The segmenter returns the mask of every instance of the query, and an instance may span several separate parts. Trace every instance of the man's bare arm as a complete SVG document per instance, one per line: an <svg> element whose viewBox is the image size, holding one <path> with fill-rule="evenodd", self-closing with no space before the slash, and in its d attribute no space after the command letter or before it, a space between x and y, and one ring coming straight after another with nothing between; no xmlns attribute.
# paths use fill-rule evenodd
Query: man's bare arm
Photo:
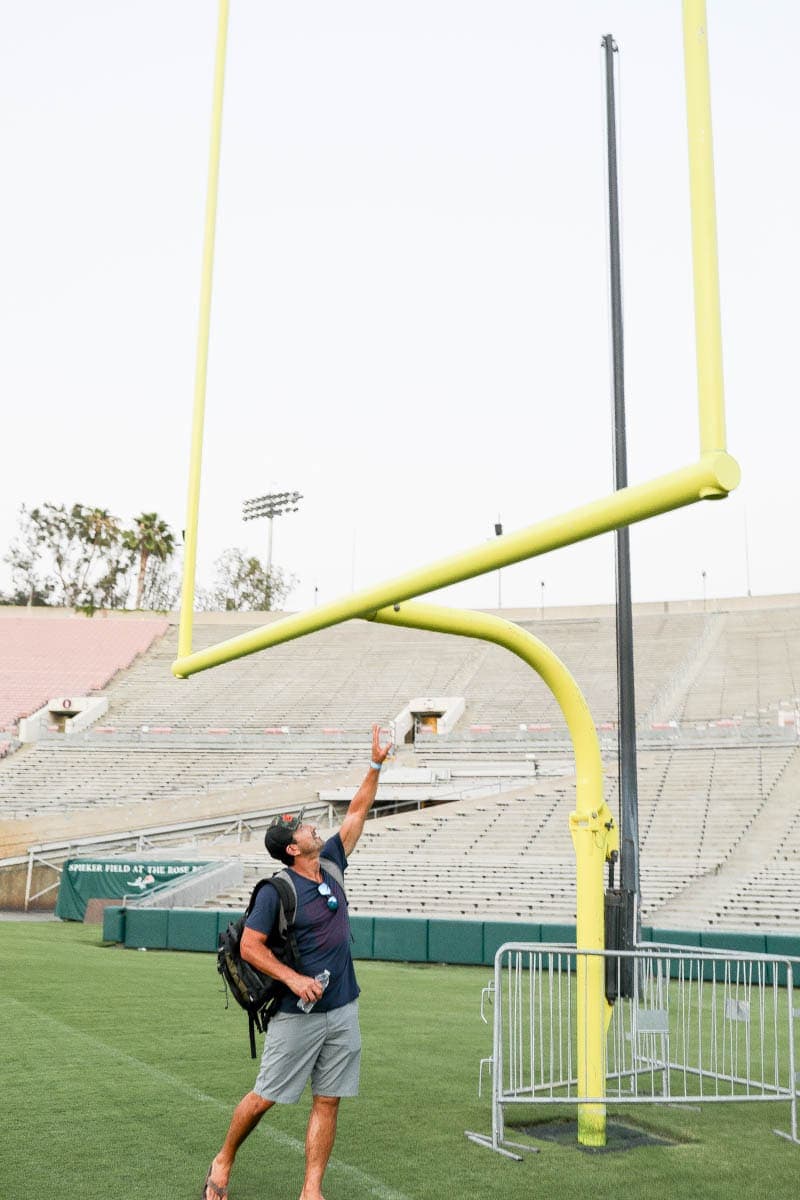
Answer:
<svg viewBox="0 0 800 1200"><path fill-rule="evenodd" d="M314 978L302 975L278 959L268 946L266 935L246 926L243 931L240 946L241 957L259 971L284 984L303 1001L314 1002L320 999L323 993L323 987Z"/></svg>
<svg viewBox="0 0 800 1200"><path fill-rule="evenodd" d="M372 730L372 741L371 754L373 763L378 764L378 768L370 767L363 781L351 801L340 830L340 835L346 855L349 857L361 836L367 816L375 800L380 774L379 766L383 763L391 749L391 744L381 747L380 738L380 724L374 724Z"/></svg>

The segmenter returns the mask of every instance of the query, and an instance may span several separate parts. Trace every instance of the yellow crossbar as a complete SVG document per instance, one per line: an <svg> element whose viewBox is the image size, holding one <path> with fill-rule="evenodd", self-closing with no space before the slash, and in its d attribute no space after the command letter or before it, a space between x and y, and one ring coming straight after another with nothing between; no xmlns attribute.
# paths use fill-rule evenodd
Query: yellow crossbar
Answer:
<svg viewBox="0 0 800 1200"><path fill-rule="evenodd" d="M176 676L184 677L351 619L370 616L380 608L501 568L692 503L705 498L726 495L739 482L739 467L725 452L703 457L699 462L642 485L633 486L513 534L509 534L407 574L311 610L286 617L203 650L178 658L171 668Z"/></svg>

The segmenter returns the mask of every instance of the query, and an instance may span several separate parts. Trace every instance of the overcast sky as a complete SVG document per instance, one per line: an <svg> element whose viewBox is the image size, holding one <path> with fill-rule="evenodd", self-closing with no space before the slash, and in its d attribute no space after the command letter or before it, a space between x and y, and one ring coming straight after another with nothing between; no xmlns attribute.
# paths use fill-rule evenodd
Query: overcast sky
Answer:
<svg viewBox="0 0 800 1200"><path fill-rule="evenodd" d="M229 545L265 554L267 524L241 522L241 501L274 488L302 491L301 509L275 524L274 560L299 579L287 606L303 608L400 573L491 538L496 519L512 531L610 492L612 466L602 93L601 35L610 31L620 44L626 361L630 481L639 482L695 460L698 450L680 0L491 0L326 0L281 4L265 0L232 0L218 216L198 577L210 583L214 559ZM216 24L214 0L1 0L0 91L3 185L0 191L0 384L3 396L0 552L13 538L20 503L77 502L108 507L123 519L155 509L178 531L184 524ZM793 0L709 0L709 15L729 449L742 465L744 483L730 499L648 521L632 535L634 600L699 597L705 570L709 596L800 591L797 489L800 229L800 6ZM613 597L613 542L609 536L503 571L502 603L516 606L550 604L608 601ZM496 575L440 592L436 598L475 606L497 603Z"/></svg>

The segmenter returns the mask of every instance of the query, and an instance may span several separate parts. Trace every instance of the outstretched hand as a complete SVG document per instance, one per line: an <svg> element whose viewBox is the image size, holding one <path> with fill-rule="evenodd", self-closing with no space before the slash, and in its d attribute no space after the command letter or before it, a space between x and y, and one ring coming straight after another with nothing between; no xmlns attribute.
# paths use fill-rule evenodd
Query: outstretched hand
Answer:
<svg viewBox="0 0 800 1200"><path fill-rule="evenodd" d="M385 746L381 745L380 734L381 736L381 725L377 723L372 725L372 747L371 754L372 760L376 763L382 763L386 759L393 747L390 740Z"/></svg>

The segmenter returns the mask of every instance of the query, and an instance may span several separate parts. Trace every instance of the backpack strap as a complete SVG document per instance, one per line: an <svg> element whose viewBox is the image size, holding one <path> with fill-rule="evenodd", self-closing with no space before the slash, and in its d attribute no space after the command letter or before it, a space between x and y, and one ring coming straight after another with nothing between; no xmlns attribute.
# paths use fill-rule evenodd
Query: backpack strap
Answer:
<svg viewBox="0 0 800 1200"><path fill-rule="evenodd" d="M342 870L336 862L328 858L322 857L319 861L321 868L328 872L338 884L344 892L344 876Z"/></svg>
<svg viewBox="0 0 800 1200"><path fill-rule="evenodd" d="M271 934L277 932L279 939L287 944L290 956L290 964L299 969L302 964L294 932L294 925L297 907L297 893L288 869L284 869L268 877L258 881L253 889L243 920L244 924L252 911L258 895L263 887L271 885L278 892L279 910Z"/></svg>
<svg viewBox="0 0 800 1200"><path fill-rule="evenodd" d="M270 883L277 890L279 899L279 911L277 921L277 927L279 936L288 946L292 962L297 970L301 967L301 960L294 931L294 925L297 908L297 892L288 868L277 872L264 882Z"/></svg>

